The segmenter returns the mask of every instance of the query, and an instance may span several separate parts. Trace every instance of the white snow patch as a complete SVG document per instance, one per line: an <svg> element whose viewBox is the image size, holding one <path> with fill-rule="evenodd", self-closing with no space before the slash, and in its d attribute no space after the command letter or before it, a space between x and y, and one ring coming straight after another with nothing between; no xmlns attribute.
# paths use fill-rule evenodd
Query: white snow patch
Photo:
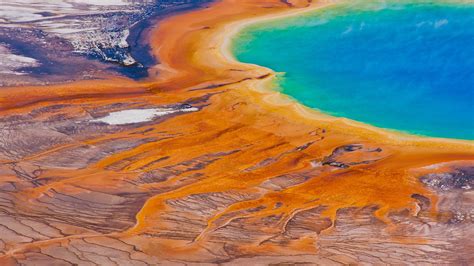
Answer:
<svg viewBox="0 0 474 266"><path fill-rule="evenodd" d="M151 121L157 117L159 117L175 113L182 112L189 112L198 111L198 108L194 107L188 108L175 109L171 108L164 108L142 109L136 109L124 110L110 113L106 116L98 119L90 120L90 122L102 122L111 125L123 125L130 124L147 122Z"/></svg>

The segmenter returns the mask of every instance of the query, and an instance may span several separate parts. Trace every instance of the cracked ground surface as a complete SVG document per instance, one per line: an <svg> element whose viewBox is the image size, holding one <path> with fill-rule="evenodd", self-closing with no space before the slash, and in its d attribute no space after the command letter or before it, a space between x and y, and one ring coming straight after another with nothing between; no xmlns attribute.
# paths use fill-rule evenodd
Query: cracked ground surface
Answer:
<svg viewBox="0 0 474 266"><path fill-rule="evenodd" d="M317 115L307 115L309 111L290 101L271 102L276 93L256 89L274 76L269 70L225 60L213 48L219 43L202 41L223 32L227 23L306 8L316 4L303 1L239 1L225 0L201 10L171 17L154 30L150 41L156 54L167 66L162 65L158 75L141 82L118 78L41 87L3 88L0 94L0 265L188 265L199 264L257 265L290 264L330 265L361 264L440 264L467 265L473 261L474 146L468 142L405 137L399 138L391 133ZM153 109L176 110L142 122L116 125L97 121L115 111ZM184 112L182 108L193 108L193 112Z"/></svg>

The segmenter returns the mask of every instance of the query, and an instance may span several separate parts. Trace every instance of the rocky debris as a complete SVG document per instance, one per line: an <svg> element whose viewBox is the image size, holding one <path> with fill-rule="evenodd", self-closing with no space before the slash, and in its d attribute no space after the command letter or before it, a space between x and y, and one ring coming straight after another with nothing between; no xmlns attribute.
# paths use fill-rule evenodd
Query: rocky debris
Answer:
<svg viewBox="0 0 474 266"><path fill-rule="evenodd" d="M40 3L30 0L13 0L0 4L0 54L4 59L0 65L0 85L58 82L79 79L89 79L99 77L109 72L114 68L109 65L97 62L92 62L88 59L98 59L106 63L114 63L120 66L114 69L124 74L134 78L146 76L146 70L150 62L155 63L149 52L149 47L141 45L139 39L143 27L147 26L146 21L165 15L167 10L180 10L196 6L212 0L148 0L130 1L123 0L109 1L85 1L79 0L69 1L63 0ZM131 46L136 46L136 50Z"/></svg>
<svg viewBox="0 0 474 266"><path fill-rule="evenodd" d="M424 184L431 188L441 191L462 190L474 190L474 167L466 167L464 168L456 168L453 172L447 173L436 173L430 174L420 177L420 181Z"/></svg>
<svg viewBox="0 0 474 266"><path fill-rule="evenodd" d="M0 67L0 86L37 83L44 84L54 82L62 82L76 79L80 77L83 79L88 79L96 75L107 73L107 66L98 62L92 61L78 54L74 54L74 47L66 40L60 37L47 33L40 29L23 27L4 27L0 22L0 44L7 49L3 54L3 58L17 59L28 58L32 63L27 64L21 63L25 60L7 60L2 63Z"/></svg>
<svg viewBox="0 0 474 266"><path fill-rule="evenodd" d="M420 182L438 194L440 198L438 205L439 212L443 214L441 221L445 224L452 226L468 226L474 222L474 211L472 207L474 203L474 196L473 192L474 180L474 167L471 165L453 165L445 164L444 166L452 169L443 172L426 174L419 177Z"/></svg>
<svg viewBox="0 0 474 266"><path fill-rule="evenodd" d="M450 224L456 224L464 222L467 220L474 220L473 214L471 213L465 213L458 211L454 211L456 212L453 212L452 216L449 221Z"/></svg>
<svg viewBox="0 0 474 266"><path fill-rule="evenodd" d="M76 2L59 1L53 5L46 3L42 5L35 5L34 9L24 9L25 2L21 7L15 1L11 1L0 7L7 16L7 20L0 24L0 27L10 28L14 27L27 28L32 28L36 30L40 30L44 36L41 38L48 38L45 36L55 36L64 39L66 44L72 45L74 52L95 56L107 61L117 62L126 65L130 65L136 63L130 55L128 50L129 46L126 40L128 36L130 27L139 20L146 19L151 13L154 7L152 2L146 1L123 2L119 1L110 5L106 3L83 4ZM31 19L21 18L7 15L22 11L22 13L35 12L31 15Z"/></svg>

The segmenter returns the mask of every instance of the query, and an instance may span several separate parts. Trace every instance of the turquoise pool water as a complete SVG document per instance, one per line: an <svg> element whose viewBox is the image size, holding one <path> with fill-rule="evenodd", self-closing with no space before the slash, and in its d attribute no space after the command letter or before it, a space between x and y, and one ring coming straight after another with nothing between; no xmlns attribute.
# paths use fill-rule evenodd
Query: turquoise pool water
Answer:
<svg viewBox="0 0 474 266"><path fill-rule="evenodd" d="M236 37L233 43L233 51L238 60L268 67L278 72L284 72L279 79L280 90L306 105L332 115L344 117L382 127L421 135L474 140L474 4L454 4L406 1L400 2L388 1L358 1L320 10L305 15L256 24L247 28Z"/></svg>

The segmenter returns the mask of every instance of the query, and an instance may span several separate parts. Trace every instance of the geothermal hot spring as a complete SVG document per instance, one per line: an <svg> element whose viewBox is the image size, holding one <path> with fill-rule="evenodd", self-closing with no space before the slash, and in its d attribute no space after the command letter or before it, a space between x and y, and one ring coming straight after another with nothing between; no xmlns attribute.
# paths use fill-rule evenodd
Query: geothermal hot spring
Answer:
<svg viewBox="0 0 474 266"><path fill-rule="evenodd" d="M474 4L464 3L445 3L441 1L418 3L411 1L398 2L392 1L370 3L363 2L341 4L299 16L269 21L247 27L234 39L232 50L239 61L265 66L279 72L278 83L281 91L305 105L334 116L348 118L380 127L426 136L465 139L474 139L474 45Z"/></svg>

